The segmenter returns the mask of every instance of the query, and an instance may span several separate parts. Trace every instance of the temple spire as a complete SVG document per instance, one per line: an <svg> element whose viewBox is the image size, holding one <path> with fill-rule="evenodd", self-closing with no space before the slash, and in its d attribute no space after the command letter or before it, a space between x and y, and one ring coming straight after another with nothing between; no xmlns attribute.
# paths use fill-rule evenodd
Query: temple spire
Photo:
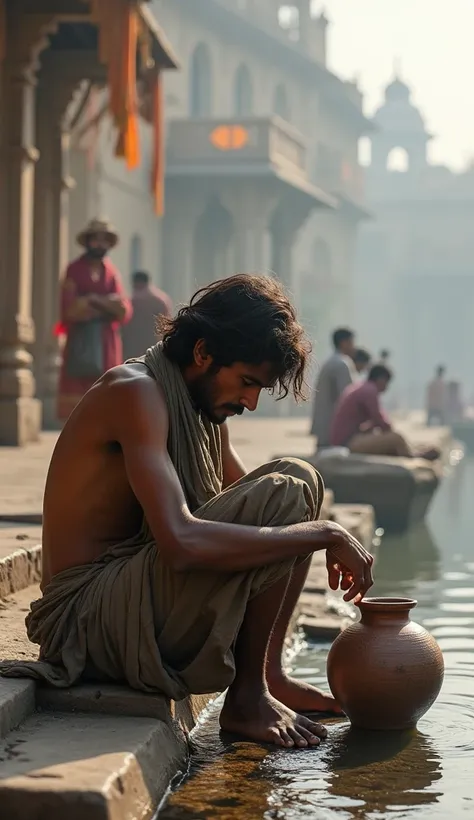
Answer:
<svg viewBox="0 0 474 820"><path fill-rule="evenodd" d="M399 56L395 56L393 60L393 70L394 78L400 79L401 77L401 60Z"/></svg>

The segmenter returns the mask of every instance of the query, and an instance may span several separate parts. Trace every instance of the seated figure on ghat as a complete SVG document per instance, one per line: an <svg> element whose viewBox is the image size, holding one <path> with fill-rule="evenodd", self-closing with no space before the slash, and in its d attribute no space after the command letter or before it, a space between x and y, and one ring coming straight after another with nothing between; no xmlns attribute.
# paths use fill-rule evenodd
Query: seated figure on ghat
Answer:
<svg viewBox="0 0 474 820"><path fill-rule="evenodd" d="M230 443L226 418L256 409L262 389L300 397L309 348L294 310L279 283L273 278L239 275L203 287L173 319L164 319L162 340L140 358L111 369L87 392L64 426L51 459L44 499L42 598L32 604L27 620L28 637L40 646L39 661L3 664L3 675L35 677L61 688L86 679L125 682L137 689L179 700L190 694L228 690L220 718L222 727L248 738L287 747L317 745L326 729L300 713L339 710L334 700L308 684L290 679L282 666L283 640L315 551L326 550L329 586L345 590L345 599L357 601L372 586L372 558L350 534L333 522L318 520L324 489L320 475L308 464L293 458L279 459L248 473Z"/></svg>
<svg viewBox="0 0 474 820"><path fill-rule="evenodd" d="M371 367L366 380L349 386L344 390L336 406L331 427L330 440L332 446L346 446L354 454L397 456L408 458L420 457L429 460L436 460L440 455L439 449L434 447L414 450L403 436L393 429L391 422L380 405L380 395L386 391L392 378L392 371L383 364L376 364Z"/></svg>

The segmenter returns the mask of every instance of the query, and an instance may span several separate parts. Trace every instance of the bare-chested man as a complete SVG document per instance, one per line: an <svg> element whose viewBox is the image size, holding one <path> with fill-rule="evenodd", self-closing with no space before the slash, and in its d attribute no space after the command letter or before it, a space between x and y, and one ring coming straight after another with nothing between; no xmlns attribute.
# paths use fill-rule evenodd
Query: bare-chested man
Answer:
<svg viewBox="0 0 474 820"><path fill-rule="evenodd" d="M305 683L291 679L282 668L282 649L287 628L315 551L326 550L329 585L345 590L345 599L357 602L372 585L372 558L356 540L336 523L317 520L323 495L322 479L310 465L296 459L281 459L248 474L229 440L226 418L256 409L262 388L300 396L308 347L290 302L275 279L241 275L214 283L196 294L187 307L165 322L163 340L139 360L112 369L101 378L77 406L61 433L50 466L44 498L43 568L42 599L33 603L27 622L29 637L41 645L40 662L9 667L3 674L36 676L56 685L68 685L85 678L127 681L131 686L178 699L190 694L228 689L220 720L223 728L252 739L289 747L315 745L327 734L325 728L300 713L339 709L333 698Z"/></svg>

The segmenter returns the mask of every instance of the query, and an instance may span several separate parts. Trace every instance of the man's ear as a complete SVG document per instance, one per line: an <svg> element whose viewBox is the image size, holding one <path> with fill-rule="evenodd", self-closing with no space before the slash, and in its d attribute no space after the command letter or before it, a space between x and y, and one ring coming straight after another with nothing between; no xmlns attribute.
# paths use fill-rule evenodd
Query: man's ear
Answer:
<svg viewBox="0 0 474 820"><path fill-rule="evenodd" d="M202 369L206 369L212 362L212 358L207 351L206 344L204 339L199 339L196 343L194 347L193 355L194 361L197 366Z"/></svg>

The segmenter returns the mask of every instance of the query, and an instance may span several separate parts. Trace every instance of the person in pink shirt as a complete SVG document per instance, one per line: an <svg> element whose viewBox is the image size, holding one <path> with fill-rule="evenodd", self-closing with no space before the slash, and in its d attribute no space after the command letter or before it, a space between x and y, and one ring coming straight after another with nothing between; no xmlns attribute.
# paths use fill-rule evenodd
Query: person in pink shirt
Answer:
<svg viewBox="0 0 474 820"><path fill-rule="evenodd" d="M345 389L337 404L331 428L330 438L332 446L347 446L352 453L410 457L420 456L431 460L440 456L435 448L423 452L415 453L401 434L395 431L380 404L379 396L386 390L392 378L392 373L389 368L382 364L376 364L370 369L367 380L351 385Z"/></svg>

